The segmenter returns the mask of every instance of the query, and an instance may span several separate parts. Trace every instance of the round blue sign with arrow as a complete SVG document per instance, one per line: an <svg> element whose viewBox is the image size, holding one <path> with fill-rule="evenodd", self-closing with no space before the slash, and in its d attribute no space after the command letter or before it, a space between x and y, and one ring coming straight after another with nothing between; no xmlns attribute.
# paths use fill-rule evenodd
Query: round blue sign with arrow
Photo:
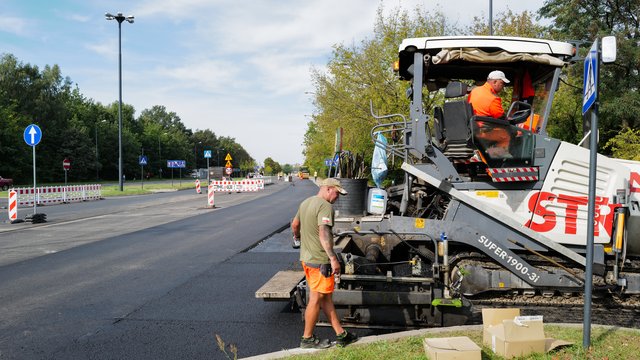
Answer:
<svg viewBox="0 0 640 360"><path fill-rule="evenodd" d="M25 142L30 146L36 146L41 140L42 136L42 132L40 128L36 125L35 124L31 124L25 128L23 136Z"/></svg>

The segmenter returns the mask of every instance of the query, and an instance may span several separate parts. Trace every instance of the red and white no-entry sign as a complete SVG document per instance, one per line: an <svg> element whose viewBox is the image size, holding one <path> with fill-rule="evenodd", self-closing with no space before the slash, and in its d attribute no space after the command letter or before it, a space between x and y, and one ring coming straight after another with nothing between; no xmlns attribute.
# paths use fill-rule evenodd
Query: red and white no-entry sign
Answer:
<svg viewBox="0 0 640 360"><path fill-rule="evenodd" d="M69 170L71 167L71 163L69 159L67 158L66 157L63 161L63 169L65 170Z"/></svg>

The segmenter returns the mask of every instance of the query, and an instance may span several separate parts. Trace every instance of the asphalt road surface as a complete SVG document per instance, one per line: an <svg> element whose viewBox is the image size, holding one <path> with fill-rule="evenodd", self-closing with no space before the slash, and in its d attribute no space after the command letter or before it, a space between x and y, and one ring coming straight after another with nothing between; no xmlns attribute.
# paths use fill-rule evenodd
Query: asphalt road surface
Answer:
<svg viewBox="0 0 640 360"><path fill-rule="evenodd" d="M298 254L289 247L288 233L278 233L286 228L300 201L316 192L318 188L310 181L270 185L261 193L220 194L216 199L216 209L207 209L204 196L184 192L104 200L96 202L47 207L37 210L48 214L49 222L45 224L0 224L0 359L222 359L227 358L217 347L216 334L226 343L237 345L239 358L298 346L302 325L300 312L291 312L286 304L266 302L254 298L254 292L277 271L297 266ZM323 328L317 332L326 337L331 335L331 329Z"/></svg>

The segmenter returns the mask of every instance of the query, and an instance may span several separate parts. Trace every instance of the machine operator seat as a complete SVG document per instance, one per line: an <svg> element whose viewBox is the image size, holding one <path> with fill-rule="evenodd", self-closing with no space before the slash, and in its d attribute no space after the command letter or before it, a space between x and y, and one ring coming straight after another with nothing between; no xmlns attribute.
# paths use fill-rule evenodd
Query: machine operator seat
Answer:
<svg viewBox="0 0 640 360"><path fill-rule="evenodd" d="M445 90L445 99L456 99L454 100L445 100L442 110L441 118L439 122L436 126L436 137L441 139L441 143L443 150L443 154L448 158L455 160L464 160L468 159L473 155L474 151L470 144L471 136L470 119L473 115L473 111L471 105L466 101L467 89L467 85L461 82L455 81L449 83Z"/></svg>

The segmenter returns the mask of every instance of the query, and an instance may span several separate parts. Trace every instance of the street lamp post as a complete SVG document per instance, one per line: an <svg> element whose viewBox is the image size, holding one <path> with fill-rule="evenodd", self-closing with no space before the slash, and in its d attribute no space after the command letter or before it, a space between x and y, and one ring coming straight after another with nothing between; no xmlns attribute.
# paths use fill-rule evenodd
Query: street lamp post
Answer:
<svg viewBox="0 0 640 360"><path fill-rule="evenodd" d="M125 17L122 13L118 12L115 16L109 13L105 13L106 20L115 20L118 22L118 26L119 54L119 95L118 118L118 132L119 154L118 166L119 186L120 191L123 191L123 177L122 166L123 162L122 153L122 67L121 44L121 25L124 20L130 23L134 23L134 16L129 15Z"/></svg>

